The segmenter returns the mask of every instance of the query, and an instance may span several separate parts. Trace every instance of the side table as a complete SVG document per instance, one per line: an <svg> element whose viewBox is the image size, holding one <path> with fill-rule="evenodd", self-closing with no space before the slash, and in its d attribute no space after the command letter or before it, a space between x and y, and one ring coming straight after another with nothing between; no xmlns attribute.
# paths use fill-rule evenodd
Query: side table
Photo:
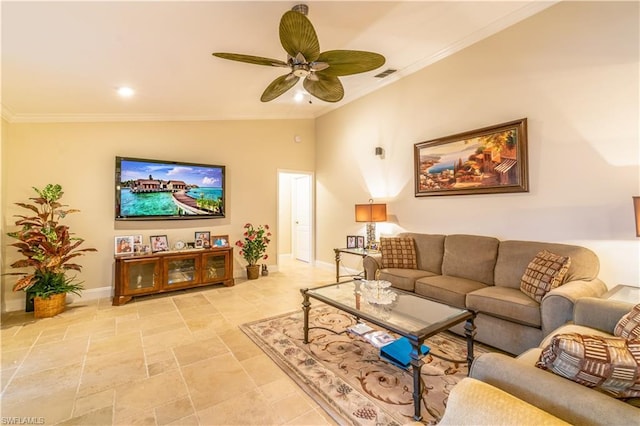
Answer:
<svg viewBox="0 0 640 426"><path fill-rule="evenodd" d="M353 277L353 275L340 275L340 270L341 254L343 253L362 257L363 258L370 254L380 253L378 250L374 250L361 248L334 248L336 268L336 282L340 282L340 277Z"/></svg>
<svg viewBox="0 0 640 426"><path fill-rule="evenodd" d="M613 288L602 295L602 298L622 301L634 303L635 304L640 303L640 287L624 285L618 285Z"/></svg>

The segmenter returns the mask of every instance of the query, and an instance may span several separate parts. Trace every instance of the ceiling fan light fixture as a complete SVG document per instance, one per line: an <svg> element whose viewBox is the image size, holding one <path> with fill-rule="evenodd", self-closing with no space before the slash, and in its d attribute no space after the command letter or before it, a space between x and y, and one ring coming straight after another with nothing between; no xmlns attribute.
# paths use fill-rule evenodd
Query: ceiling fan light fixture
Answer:
<svg viewBox="0 0 640 426"><path fill-rule="evenodd" d="M280 21L279 30L280 41L287 55L287 61L241 54L218 52L212 54L216 57L253 64L289 68L290 72L275 79L265 90L260 98L262 102L270 102L294 86L298 80L303 79L303 86L308 94L326 102L338 102L344 98L344 88L338 77L366 72L378 68L384 64L385 60L384 56L373 52L349 50L336 50L321 52L317 35L313 26L306 16L308 12L308 6L302 4L294 6L290 11L285 12Z"/></svg>
<svg viewBox="0 0 640 426"><path fill-rule="evenodd" d="M295 76L303 78L308 76L311 72L311 70L308 64L295 64L293 65L292 66L292 72Z"/></svg>

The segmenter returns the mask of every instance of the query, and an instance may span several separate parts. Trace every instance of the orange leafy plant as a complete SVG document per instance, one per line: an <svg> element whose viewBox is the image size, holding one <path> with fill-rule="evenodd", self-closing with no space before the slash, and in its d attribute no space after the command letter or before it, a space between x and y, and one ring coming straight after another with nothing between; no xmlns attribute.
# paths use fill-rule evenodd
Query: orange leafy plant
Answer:
<svg viewBox="0 0 640 426"><path fill-rule="evenodd" d="M6 233L17 241L9 245L16 247L24 258L11 264L11 268L33 268L32 272L15 272L6 275L22 275L13 287L14 291L27 290L36 296L46 298L53 294L70 292L78 294L83 287L72 278L67 277L66 273L70 270L81 271L82 266L69 261L88 252L96 252L96 248L77 248L85 241L81 238L73 237L69 231L69 227L59 222L68 214L80 211L76 209L66 209L59 201L63 194L61 186L49 184L42 190L33 188L39 196L31 198L32 203L14 203L32 212L36 215L15 215L18 219L14 224L21 227L18 231Z"/></svg>

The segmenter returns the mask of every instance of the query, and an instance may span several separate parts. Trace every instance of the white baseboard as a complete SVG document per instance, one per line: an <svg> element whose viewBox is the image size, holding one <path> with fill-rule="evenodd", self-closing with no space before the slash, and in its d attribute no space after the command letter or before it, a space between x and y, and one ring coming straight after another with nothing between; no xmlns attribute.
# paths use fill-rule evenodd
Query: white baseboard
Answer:
<svg viewBox="0 0 640 426"><path fill-rule="evenodd" d="M95 300L103 298L111 298L113 294L113 288L110 286L106 287L102 287L82 290L82 296L78 296L71 293L67 294L66 303L71 304L85 300ZM24 311L26 306L25 296L18 299L7 300L3 307L5 312Z"/></svg>

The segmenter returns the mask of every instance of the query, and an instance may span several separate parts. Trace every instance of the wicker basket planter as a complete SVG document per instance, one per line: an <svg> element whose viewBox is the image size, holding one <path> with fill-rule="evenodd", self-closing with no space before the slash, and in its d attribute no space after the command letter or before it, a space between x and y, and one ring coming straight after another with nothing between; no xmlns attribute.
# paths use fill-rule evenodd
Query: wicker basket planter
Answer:
<svg viewBox="0 0 640 426"><path fill-rule="evenodd" d="M49 297L45 299L40 297L34 297L34 318L46 318L55 316L61 313L65 310L66 293L60 293L58 294L54 294Z"/></svg>

